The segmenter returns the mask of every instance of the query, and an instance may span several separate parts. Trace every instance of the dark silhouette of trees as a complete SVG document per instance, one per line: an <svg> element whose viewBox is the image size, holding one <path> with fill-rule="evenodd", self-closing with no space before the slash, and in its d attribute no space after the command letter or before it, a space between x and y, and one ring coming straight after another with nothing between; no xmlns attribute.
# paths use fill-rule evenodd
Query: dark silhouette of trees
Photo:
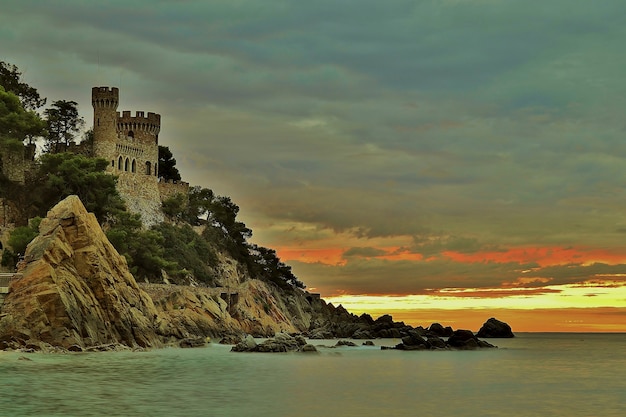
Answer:
<svg viewBox="0 0 626 417"><path fill-rule="evenodd" d="M51 107L44 111L47 125L46 150L51 153L66 152L69 148L70 144L83 127L85 122L79 115L76 101L59 100L52 103Z"/></svg>
<svg viewBox="0 0 626 417"><path fill-rule="evenodd" d="M21 81L22 74L15 65L0 61L0 86L4 87L5 91L15 94L19 99L24 109L33 111L43 106L46 102L46 98L41 98L37 90L36 89Z"/></svg>
<svg viewBox="0 0 626 417"><path fill-rule="evenodd" d="M174 159L172 153L168 147L158 145L158 177L168 180L180 181L181 177L179 172L175 165L176 165L176 159Z"/></svg>

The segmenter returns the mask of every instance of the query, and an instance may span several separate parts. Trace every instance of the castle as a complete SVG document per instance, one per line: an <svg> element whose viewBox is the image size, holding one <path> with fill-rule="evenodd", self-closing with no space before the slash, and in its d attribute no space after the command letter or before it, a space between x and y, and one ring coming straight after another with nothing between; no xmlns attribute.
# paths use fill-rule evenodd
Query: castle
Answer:
<svg viewBox="0 0 626 417"><path fill-rule="evenodd" d="M169 182L158 178L158 135L160 130L161 116L157 113L137 111L134 117L129 111L118 112L119 96L119 89L114 87L92 87L92 104L94 111L92 156L111 161L106 171L118 176L117 189L131 212L140 213L144 226L150 226L164 220L161 206L161 202L177 194L188 195L189 183L181 182Z"/></svg>

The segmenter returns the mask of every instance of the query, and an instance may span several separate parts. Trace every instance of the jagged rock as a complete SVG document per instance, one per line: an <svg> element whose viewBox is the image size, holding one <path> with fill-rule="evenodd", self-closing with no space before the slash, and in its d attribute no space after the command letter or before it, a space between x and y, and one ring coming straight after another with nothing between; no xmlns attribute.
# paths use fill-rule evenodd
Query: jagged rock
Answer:
<svg viewBox="0 0 626 417"><path fill-rule="evenodd" d="M477 339L472 331L468 330L459 329L459 330L454 331L452 335L448 339L447 344L452 347L459 349L474 349L478 347Z"/></svg>
<svg viewBox="0 0 626 417"><path fill-rule="evenodd" d="M202 337L197 337L195 338L186 338L182 340L178 343L181 348L190 348L203 347L207 345L207 339Z"/></svg>
<svg viewBox="0 0 626 417"><path fill-rule="evenodd" d="M446 344L444 340L439 337L435 336L429 336L427 340L427 344L429 345L431 349L444 349L446 348Z"/></svg>
<svg viewBox="0 0 626 417"><path fill-rule="evenodd" d="M373 341L369 340L366 341L361 344L364 346L374 346L374 345Z"/></svg>
<svg viewBox="0 0 626 417"><path fill-rule="evenodd" d="M2 306L3 316L0 320L0 339L13 346L42 341L54 346L80 348L105 344L117 343L132 347L151 347L160 345L160 339L154 329L154 322L157 312L149 296L140 289L128 269L125 259L119 255L107 239L93 214L87 212L77 196L69 196L50 210L40 226L40 234L27 246L21 278L14 280Z"/></svg>
<svg viewBox="0 0 626 417"><path fill-rule="evenodd" d="M235 345L241 342L242 341L241 337L234 335L227 335L220 339L219 344L224 344Z"/></svg>
<svg viewBox="0 0 626 417"><path fill-rule="evenodd" d="M428 333L431 335L441 337L448 337L452 335L453 331L453 329L449 326L448 326L444 328L441 324L437 323L432 323L428 329Z"/></svg>
<svg viewBox="0 0 626 417"><path fill-rule="evenodd" d="M489 318L483 325L477 334L478 337L491 338L513 338L514 336L511 327L507 323L500 321L495 318Z"/></svg>
<svg viewBox="0 0 626 417"><path fill-rule="evenodd" d="M409 335L402 338L402 344L405 346L409 347L418 346L422 346L425 348L429 346L425 340L416 332L414 331Z"/></svg>
<svg viewBox="0 0 626 417"><path fill-rule="evenodd" d="M230 351L239 352L284 352L301 351L307 344L306 340L300 335L294 337L286 333L278 333L273 337L266 340L259 344L256 344L255 340L250 341L251 336L246 337L242 342L234 346ZM308 351L311 348L307 348Z"/></svg>

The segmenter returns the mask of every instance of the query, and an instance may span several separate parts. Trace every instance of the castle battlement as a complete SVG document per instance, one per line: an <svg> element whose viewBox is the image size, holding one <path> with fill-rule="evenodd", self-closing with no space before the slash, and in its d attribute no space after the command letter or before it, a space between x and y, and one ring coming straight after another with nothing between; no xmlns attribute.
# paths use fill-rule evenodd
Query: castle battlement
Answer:
<svg viewBox="0 0 626 417"><path fill-rule="evenodd" d="M119 89L115 87L92 87L92 107L103 107L116 109L118 105L119 101Z"/></svg>
<svg viewBox="0 0 626 417"><path fill-rule="evenodd" d="M132 131L142 130L156 135L160 129L161 115L149 111L146 116L144 111L136 111L136 116L131 116L131 111L123 111L121 114L117 111L117 127L118 131L123 131L134 130Z"/></svg>

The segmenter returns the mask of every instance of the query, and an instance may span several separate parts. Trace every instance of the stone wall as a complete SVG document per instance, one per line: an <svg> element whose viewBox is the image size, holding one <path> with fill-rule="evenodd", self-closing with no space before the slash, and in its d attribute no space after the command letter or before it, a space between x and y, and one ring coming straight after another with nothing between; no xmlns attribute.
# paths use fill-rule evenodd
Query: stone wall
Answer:
<svg viewBox="0 0 626 417"><path fill-rule="evenodd" d="M182 195L186 198L189 193L189 183L181 181L166 180L162 178L160 178L158 183L158 187L161 201L164 201L168 199L173 197L178 194Z"/></svg>
<svg viewBox="0 0 626 417"><path fill-rule="evenodd" d="M34 145L30 145L24 146L20 141L9 141L4 143L0 143L0 170L9 180L23 184L25 180L25 174L32 166L34 158Z"/></svg>
<svg viewBox="0 0 626 417"><path fill-rule="evenodd" d="M118 178L117 189L131 212L140 214L143 225L149 227L164 221L164 216L161 209L161 202L159 198L159 190L157 178L153 176L136 173L126 172L120 172Z"/></svg>

